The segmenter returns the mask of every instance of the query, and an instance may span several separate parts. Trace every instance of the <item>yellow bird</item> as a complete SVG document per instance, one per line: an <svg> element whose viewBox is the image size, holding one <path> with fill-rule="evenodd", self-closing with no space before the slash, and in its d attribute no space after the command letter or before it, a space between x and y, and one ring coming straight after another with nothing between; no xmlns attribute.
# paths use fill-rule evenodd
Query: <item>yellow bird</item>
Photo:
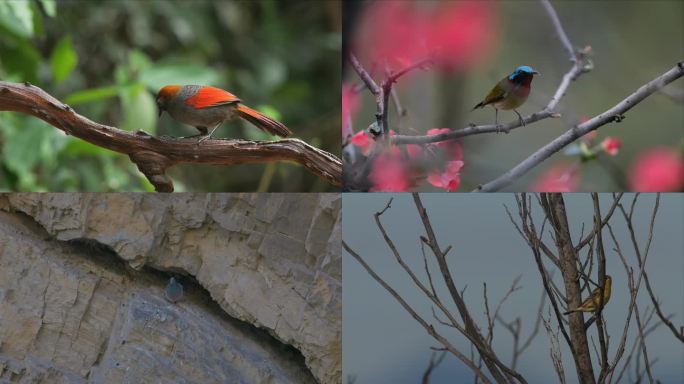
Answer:
<svg viewBox="0 0 684 384"><path fill-rule="evenodd" d="M565 316L573 312L593 312L597 309L600 304L600 288L598 287L593 290L589 298L586 299L578 308L570 310L564 313ZM604 306L609 301L611 294L611 284L612 280L610 276L606 275L605 280L605 286L603 298L603 302Z"/></svg>

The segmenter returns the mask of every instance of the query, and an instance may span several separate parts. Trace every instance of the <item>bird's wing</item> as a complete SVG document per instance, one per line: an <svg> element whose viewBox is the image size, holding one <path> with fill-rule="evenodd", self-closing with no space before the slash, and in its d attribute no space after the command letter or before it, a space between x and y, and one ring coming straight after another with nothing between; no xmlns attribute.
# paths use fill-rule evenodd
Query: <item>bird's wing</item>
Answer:
<svg viewBox="0 0 684 384"><path fill-rule="evenodd" d="M483 105L486 105L498 102L505 99L508 95L510 91L510 85L507 79L504 78L490 91L483 101Z"/></svg>
<svg viewBox="0 0 684 384"><path fill-rule="evenodd" d="M186 100L185 103L195 108L199 109L240 102L241 100L234 95L224 90L213 87L202 87L191 97Z"/></svg>

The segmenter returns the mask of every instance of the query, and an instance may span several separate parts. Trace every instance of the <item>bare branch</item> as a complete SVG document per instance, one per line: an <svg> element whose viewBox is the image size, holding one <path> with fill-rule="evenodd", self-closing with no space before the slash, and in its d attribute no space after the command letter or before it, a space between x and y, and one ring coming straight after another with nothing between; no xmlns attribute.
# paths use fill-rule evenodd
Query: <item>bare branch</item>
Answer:
<svg viewBox="0 0 684 384"><path fill-rule="evenodd" d="M540 315L543 321L544 326L547 332L551 344L550 349L550 356L556 372L558 376L560 384L565 384L566 381L562 361L562 357L558 335L558 332L553 333L550 322L551 320L551 315L549 310L549 319L547 320Z"/></svg>
<svg viewBox="0 0 684 384"><path fill-rule="evenodd" d="M357 260L370 276L386 290L428 333L432 337L440 343L451 353L470 368L480 379L483 383L490 384L491 382L483 372L475 365L473 361L463 354L457 349L445 338L436 331L433 326L420 316L394 289L371 268L360 255L350 248L344 240L342 243L343 247L353 258Z"/></svg>
<svg viewBox="0 0 684 384"><path fill-rule="evenodd" d="M575 250L578 251L586 245L593 239L597 232L603 228L608 222L612 216L616 208L619 203L623 193L618 193L614 198L612 205L608 212L601 222L601 226L595 226L591 233L584 238L575 246Z"/></svg>
<svg viewBox="0 0 684 384"><path fill-rule="evenodd" d="M430 380L430 376L435 368L441 363L446 355L446 351L443 351L436 359L436 352L433 352L430 359L429 364L424 373L422 380L422 384L429 384Z"/></svg>
<svg viewBox="0 0 684 384"><path fill-rule="evenodd" d="M649 234L643 260L636 237L636 233L631 220L638 195L635 196L631 205L629 215L621 204L619 207L627 224L631 240L637 256L638 265L641 267L648 253L652 239L655 219L659 205L660 194L657 194L656 201L651 218L649 229ZM643 275L647 291L661 321L670 329L673 334L680 342L684 343L684 331L679 331L675 326L665 315L662 311L661 307L652 289L648 276L644 271Z"/></svg>
<svg viewBox="0 0 684 384"><path fill-rule="evenodd" d="M274 141L256 141L211 139L199 144L196 139L184 138L153 137L142 131L130 132L94 122L76 113L72 108L58 100L39 88L27 83L22 84L7 82L0 82L0 111L14 111L34 116L43 120L68 134L79 138L97 146L127 155L154 186L158 192L173 192L172 180L166 176L167 168L180 163L227 165L249 163L263 163L281 161L294 161L305 167L309 172L334 185L342 185L342 163L336 156L312 146L298 139L285 139Z"/></svg>
<svg viewBox="0 0 684 384"><path fill-rule="evenodd" d="M561 24L558 16L555 10L549 2L548 0L541 0L542 5L545 9L553 23L555 29L564 48L570 57L571 61L577 62L577 58L574 49Z"/></svg>
<svg viewBox="0 0 684 384"><path fill-rule="evenodd" d="M420 69L424 69L434 64L434 60L431 58L421 60L406 67L396 72L390 74L386 79L385 84L391 84L396 83L398 79L405 75L414 70Z"/></svg>
<svg viewBox="0 0 684 384"><path fill-rule="evenodd" d="M382 91L380 87L375 82L370 75L363 67L354 54L350 53L349 56L349 60L352 66L364 83L371 93L376 96L380 95Z"/></svg>
<svg viewBox="0 0 684 384"><path fill-rule="evenodd" d="M508 367L499 360L495 353L487 344L474 322L461 295L456 287L455 283L445 259L444 253L439 246L433 229L426 211L417 193L412 193L414 202L426 232L427 236L426 243L431 249L438 263L444 281L464 323L466 334L465 334L477 349L485 364L494 378L498 382L510 381L503 377L501 371L509 378L514 378L522 383L526 383L525 379L518 373Z"/></svg>

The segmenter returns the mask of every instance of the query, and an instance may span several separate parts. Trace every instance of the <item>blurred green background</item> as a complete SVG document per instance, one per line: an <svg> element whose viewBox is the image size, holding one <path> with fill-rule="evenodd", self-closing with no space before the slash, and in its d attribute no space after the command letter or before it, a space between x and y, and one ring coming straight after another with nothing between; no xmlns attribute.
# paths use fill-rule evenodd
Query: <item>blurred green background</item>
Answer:
<svg viewBox="0 0 684 384"><path fill-rule="evenodd" d="M294 131L294 137L339 156L340 146L341 6L337 1L89 1L13 0L0 2L0 80L16 82L28 81L70 105L79 113L94 121L128 130L142 129L151 134L174 136L196 135L196 129L174 122L166 113L158 121L154 95L165 84L192 84L211 85L226 89L240 97L246 104L278 119ZM0 112L0 190L21 191L148 191L154 189L126 156L106 150L70 136L36 118L12 112ZM167 171L178 191L339 191L295 163L282 163L229 166L177 165ZM235 121L222 125L213 137L270 140L274 138L246 123Z"/></svg>
<svg viewBox="0 0 684 384"><path fill-rule="evenodd" d="M583 116L593 117L612 107L640 87L673 67L684 58L684 2L667 0L631 1L552 1L569 38L578 49L590 45L593 50L594 69L573 82L557 108L564 116L559 119L548 119L513 131L509 134L489 134L470 136L462 139L465 165L462 171L459 191L468 191L499 176L580 121ZM421 135L431 128L463 128L470 123L489 124L494 123L495 113L492 107L470 111L499 80L521 65L528 65L542 73L533 80L531 97L518 111L525 116L537 111L546 105L571 65L548 16L538 1L493 1L495 43L482 61L460 73L445 73L435 69L417 72L400 80L396 87L403 106L408 109L408 116L400 120L391 102L389 115L391 128L403 134ZM638 154L654 147L668 147L681 153L684 148L684 104L657 92L626 113L623 122L609 124L598 129L597 143L607 136L616 137L622 141L622 148L616 157L603 156L581 165L579 191L610 191L625 190L625 177ZM578 157L566 155L561 151L503 190L512 191L528 190L544 172L555 165L578 162ZM353 125L355 133L368 126L374 119L375 105L371 95L365 90ZM683 94L684 80L679 79L666 88L674 93ZM515 121L518 117L511 111L500 111L499 122ZM345 68L345 83L358 83L358 76L349 68ZM365 48L353 47L367 68L373 67L364 52ZM443 191L424 182L419 191ZM435 1L419 2L422 7L437 6ZM359 11L359 19L370 2L366 1Z"/></svg>

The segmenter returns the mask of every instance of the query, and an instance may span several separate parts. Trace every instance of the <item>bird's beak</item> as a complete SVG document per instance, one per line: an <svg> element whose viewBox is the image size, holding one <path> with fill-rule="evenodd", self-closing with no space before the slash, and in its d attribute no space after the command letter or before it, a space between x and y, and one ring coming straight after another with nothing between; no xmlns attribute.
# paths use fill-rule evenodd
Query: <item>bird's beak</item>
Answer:
<svg viewBox="0 0 684 384"><path fill-rule="evenodd" d="M541 76L541 74L537 71L535 71L531 72L535 75L537 75Z"/></svg>

